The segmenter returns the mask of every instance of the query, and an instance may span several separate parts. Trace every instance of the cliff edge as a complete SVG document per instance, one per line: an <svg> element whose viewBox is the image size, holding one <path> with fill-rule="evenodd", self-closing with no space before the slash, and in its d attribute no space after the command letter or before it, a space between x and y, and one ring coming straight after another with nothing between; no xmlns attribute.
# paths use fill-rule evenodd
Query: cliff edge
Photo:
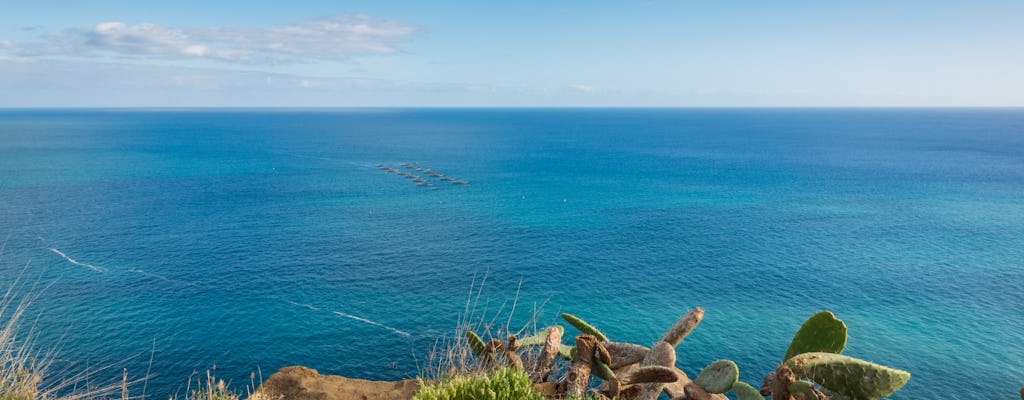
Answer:
<svg viewBox="0 0 1024 400"><path fill-rule="evenodd" d="M332 375L321 375L315 370L300 366L292 366L283 368L269 377L256 391L251 398L263 400L410 400L419 388L418 380L412 379L397 381L371 381Z"/></svg>

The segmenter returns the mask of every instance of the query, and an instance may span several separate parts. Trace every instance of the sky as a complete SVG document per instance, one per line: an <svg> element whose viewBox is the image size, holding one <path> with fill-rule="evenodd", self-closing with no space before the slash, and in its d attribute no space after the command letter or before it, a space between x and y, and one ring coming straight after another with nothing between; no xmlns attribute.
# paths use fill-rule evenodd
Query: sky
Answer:
<svg viewBox="0 0 1024 400"><path fill-rule="evenodd" d="M1024 0L786 0L695 0L415 1L341 0L239 1L0 0L0 107L753 107L1024 106Z"/></svg>

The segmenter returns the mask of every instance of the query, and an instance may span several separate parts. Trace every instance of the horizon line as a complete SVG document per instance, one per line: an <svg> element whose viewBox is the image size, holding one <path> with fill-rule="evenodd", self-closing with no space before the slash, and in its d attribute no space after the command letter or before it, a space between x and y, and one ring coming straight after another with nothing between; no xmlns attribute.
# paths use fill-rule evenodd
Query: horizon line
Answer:
<svg viewBox="0 0 1024 400"><path fill-rule="evenodd" d="M897 110L903 109L934 110L964 110L968 109L983 110L1024 110L1024 105L944 105L940 106L926 105L906 105L892 106L888 105L870 106L855 105L823 106L466 106L462 105L442 106L410 106L401 106L18 106L10 107L0 106L0 111L58 111L62 110L73 111L144 111L231 110L320 110L324 111L333 110L441 110L448 109L481 110L584 110L592 109L597 110L631 109L640 110L771 110L795 109L816 110L882 110L886 109Z"/></svg>

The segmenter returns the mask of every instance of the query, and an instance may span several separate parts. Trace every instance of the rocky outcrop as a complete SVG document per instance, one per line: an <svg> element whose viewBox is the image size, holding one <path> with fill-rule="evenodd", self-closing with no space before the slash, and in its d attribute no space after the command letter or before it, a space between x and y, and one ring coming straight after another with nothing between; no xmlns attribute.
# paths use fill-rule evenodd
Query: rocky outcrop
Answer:
<svg viewBox="0 0 1024 400"><path fill-rule="evenodd" d="M315 370L300 366L284 367L265 381L250 398L262 400L410 400L419 388L417 380L413 379L398 381L371 381L331 375L321 375Z"/></svg>

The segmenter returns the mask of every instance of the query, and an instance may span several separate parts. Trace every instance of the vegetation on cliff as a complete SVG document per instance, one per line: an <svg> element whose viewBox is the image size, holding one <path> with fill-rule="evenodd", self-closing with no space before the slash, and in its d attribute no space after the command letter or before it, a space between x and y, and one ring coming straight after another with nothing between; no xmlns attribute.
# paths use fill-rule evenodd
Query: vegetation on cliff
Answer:
<svg viewBox="0 0 1024 400"><path fill-rule="evenodd" d="M739 367L731 360L719 360L708 365L692 380L676 366L676 347L694 330L704 317L704 309L694 308L684 315L650 348L637 344L613 341L593 325L574 315L562 314L564 320L580 332L573 345L561 343L565 328L556 325L522 339L510 334L506 339L492 338L487 342L471 329L465 332L465 345L474 354L478 371L519 371L537 387L553 383L547 397L634 400L656 400L664 393L674 400L725 400L728 391L741 400L764 400L764 395L776 400L871 400L886 397L901 389L910 378L910 373L840 354L844 350L847 339L847 326L827 310L812 316L800 327L776 370L766 375L759 389L739 380ZM467 392L459 392L459 387L449 387L450 396L436 399L474 398ZM472 373L454 379L486 379ZM599 379L592 383L591 376ZM565 361L556 362L558 356Z"/></svg>

